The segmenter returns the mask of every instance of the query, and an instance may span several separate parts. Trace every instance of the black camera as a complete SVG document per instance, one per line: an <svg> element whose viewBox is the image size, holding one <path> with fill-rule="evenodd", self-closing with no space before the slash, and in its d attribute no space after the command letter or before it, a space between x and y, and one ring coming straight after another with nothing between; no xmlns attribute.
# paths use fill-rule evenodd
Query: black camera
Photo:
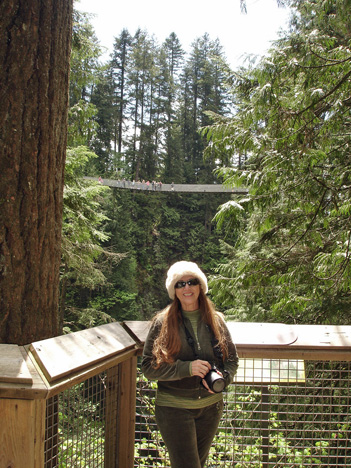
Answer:
<svg viewBox="0 0 351 468"><path fill-rule="evenodd" d="M208 386L213 392L217 393L222 392L226 385L225 383L225 379L217 372L219 372L216 366L212 365L211 369L206 375L204 378Z"/></svg>

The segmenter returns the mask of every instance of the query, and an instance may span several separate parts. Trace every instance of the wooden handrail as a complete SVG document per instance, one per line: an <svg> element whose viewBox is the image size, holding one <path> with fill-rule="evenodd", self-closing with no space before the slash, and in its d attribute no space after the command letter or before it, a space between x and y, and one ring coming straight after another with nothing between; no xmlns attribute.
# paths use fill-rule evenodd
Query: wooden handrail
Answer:
<svg viewBox="0 0 351 468"><path fill-rule="evenodd" d="M0 345L0 412L2 419L0 426L1 449L0 454L0 466L16 466L16 468L45 468L44 449L46 430L46 401L73 386L104 371L112 369L119 374L118 388L112 395L110 390L108 404L118 407L119 419L108 429L118 435L106 441L106 445L117 439L117 446L107 452L115 454L116 460L107 460L108 466L122 466L126 468L132 468L134 457L134 440L130 438L135 426L136 377L138 344L130 337L121 324L115 322L103 326L45 340L23 347L12 345ZM57 431L57 424L53 427Z"/></svg>
<svg viewBox="0 0 351 468"><path fill-rule="evenodd" d="M151 323L143 321L128 321L121 323L116 322L86 330L33 343L24 347L13 345L0 345L0 412L2 419L0 426L0 439L2 446L0 453L0 466L16 466L16 468L44 468L44 453L46 401L67 389L92 377L106 371L108 380L118 373L118 388L108 390L107 405L117 408L117 420L107 431L115 431L117 443L109 453L106 466L123 466L123 468L132 468L133 464L137 357L141 351ZM236 344L240 358L250 358L351 361L351 326L295 325L228 322L228 327Z"/></svg>
<svg viewBox="0 0 351 468"><path fill-rule="evenodd" d="M321 325L289 325L278 323L226 322L236 345L239 357L246 358L258 358L277 359L281 357L287 359L351 361L351 326ZM127 321L123 323L124 327L138 343L141 349L148 333L150 322L138 321Z"/></svg>

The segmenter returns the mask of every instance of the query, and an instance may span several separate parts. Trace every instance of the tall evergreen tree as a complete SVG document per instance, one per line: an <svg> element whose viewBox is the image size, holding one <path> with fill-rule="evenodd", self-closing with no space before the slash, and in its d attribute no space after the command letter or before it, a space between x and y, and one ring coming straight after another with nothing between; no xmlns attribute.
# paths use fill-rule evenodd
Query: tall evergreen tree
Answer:
<svg viewBox="0 0 351 468"><path fill-rule="evenodd" d="M106 176L110 174L114 175L119 163L119 159L115 151L111 148L115 137L115 124L114 117L115 111L113 102L114 88L108 72L102 69L98 74L99 80L94 87L91 97L91 105L94 109L95 137L90 143L91 148L100 157L96 160L91 161L89 174Z"/></svg>
<svg viewBox="0 0 351 468"><path fill-rule="evenodd" d="M182 80L183 84L181 106L181 119L183 142L183 148L185 156L185 180L189 183L210 183L215 180L212 172L213 166L211 160L206 167L203 158L206 142L200 133L200 128L210 122L206 112L212 111L222 116L228 112L227 103L229 99L229 94L219 79L219 61L225 62L222 50L218 41L212 42L207 33L204 36L195 40L192 46L192 51L184 69Z"/></svg>
<svg viewBox="0 0 351 468"><path fill-rule="evenodd" d="M145 173L145 165L149 152L153 153L152 128L150 122L152 111L154 78L155 74L154 65L154 44L152 40L145 31L138 30L135 35L133 41L133 47L128 78L128 83L130 100L129 105L129 118L133 125L126 154L129 176L136 179L143 178L150 178L155 176L153 167L148 169L153 173Z"/></svg>
<svg viewBox="0 0 351 468"><path fill-rule="evenodd" d="M97 80L96 73L100 66L98 60L101 55L102 51L90 21L89 15L78 11L74 9L73 14L72 48L70 68L70 85L69 89L70 103L70 107L72 107L81 101L89 101L92 93L92 89Z"/></svg>
<svg viewBox="0 0 351 468"><path fill-rule="evenodd" d="M160 69L163 79L162 83L163 87L162 97L164 102L163 111L163 117L164 125L163 129L164 147L164 154L162 178L167 182L180 182L183 178L184 155L182 152L181 137L179 121L179 112L178 112L180 93L180 73L183 65L185 53L182 48L179 40L175 33L171 33L169 37L164 41L160 54Z"/></svg>
<svg viewBox="0 0 351 468"><path fill-rule="evenodd" d="M277 43L270 55L255 68L237 76L236 87L238 109L233 119L224 123L219 121L212 134L222 150L221 141L225 140L232 151L247 152L249 157L242 169L229 168L223 171L229 182L245 184L250 188L251 197L240 204L226 205L218 215L219 220L239 228L239 240L234 247L227 243L224 247L229 259L220 269L217 279L213 284L217 301L258 320L280 320L292 322L349 322L351 274L350 263L350 159L349 155L351 50L349 46L351 6L349 0L339 0L335 2L306 0L295 2L296 14L289 33ZM240 215L246 212L247 220Z"/></svg>
<svg viewBox="0 0 351 468"><path fill-rule="evenodd" d="M100 68L97 55L99 50L93 31L85 15L76 15L74 24L75 38L72 51L74 75L79 77L79 80L73 80L71 87L71 98L72 106L69 113L69 132L64 192L62 256L60 282L60 323L66 331L97 325L112 319L105 312L104 308L96 308L92 302L95 289L106 284L109 270L115 267L123 255L112 248L105 248L109 238L109 233L103 230L102 225L107 223L107 217L102 208L103 196L109 189L101 184L82 179L84 175L91 170L94 175L100 170L106 173L111 164L109 135L111 131L108 114L111 110L107 81ZM93 152L88 147L99 150L99 156ZM98 114L94 102L101 106ZM84 100L80 99L84 90ZM91 163L97 160L98 164ZM83 50L81 44L85 44ZM74 99L78 95L78 100Z"/></svg>
<svg viewBox="0 0 351 468"><path fill-rule="evenodd" d="M93 174L99 173L104 173L105 169L108 165L109 151L109 145L105 143L105 148L101 141L97 141L96 136L98 129L98 123L96 119L97 109L94 103L93 94L96 88L102 80L102 68L99 61L102 51L90 21L89 15L74 10L73 15L73 25L72 46L69 97L70 106L69 113L68 146L87 146L99 150L100 159L91 161ZM108 126L101 126L100 134L108 132Z"/></svg>
<svg viewBox="0 0 351 468"><path fill-rule="evenodd" d="M58 315L60 252L62 219L64 168L66 150L69 73L72 21L72 1L62 0L47 2L32 0L17 2L5 0L0 3L0 83L1 95L0 118L0 164L2 179L0 193L0 342L23 345L60 334Z"/></svg>
<svg viewBox="0 0 351 468"><path fill-rule="evenodd" d="M110 64L111 76L113 83L113 103L114 107L113 120L114 125L113 140L113 149L115 153L121 154L123 146L123 136L126 124L126 117L125 112L127 105L127 78L129 58L132 45L132 38L127 29L123 29L119 36L115 38L114 46Z"/></svg>

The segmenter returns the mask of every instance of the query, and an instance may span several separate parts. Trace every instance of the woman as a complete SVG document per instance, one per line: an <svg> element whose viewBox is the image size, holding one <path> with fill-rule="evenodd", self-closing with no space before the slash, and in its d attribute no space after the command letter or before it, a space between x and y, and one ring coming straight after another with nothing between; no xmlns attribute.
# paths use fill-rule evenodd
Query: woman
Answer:
<svg viewBox="0 0 351 468"><path fill-rule="evenodd" d="M231 383L238 366L237 352L221 314L216 312L212 303L206 296L208 289L206 277L195 262L181 261L172 265L167 273L166 286L169 296L173 301L166 309L157 314L153 321L145 343L142 364L142 370L146 378L158 381L155 412L157 424L168 450L172 468L200 468L204 466L222 414L223 404L221 388ZM215 379L214 387L208 379L209 375ZM214 364L218 370L212 370Z"/></svg>

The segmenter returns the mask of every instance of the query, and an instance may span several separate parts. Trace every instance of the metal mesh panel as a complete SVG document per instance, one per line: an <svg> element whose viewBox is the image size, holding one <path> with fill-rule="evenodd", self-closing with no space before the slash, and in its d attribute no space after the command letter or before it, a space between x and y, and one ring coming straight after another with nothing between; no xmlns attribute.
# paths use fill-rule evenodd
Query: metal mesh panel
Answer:
<svg viewBox="0 0 351 468"><path fill-rule="evenodd" d="M351 426L350 407L350 362L327 362L269 359L242 359L240 363L240 371L234 384L230 385L225 395L225 410L206 467L238 468L304 467L351 467L351 448L349 443ZM155 383L149 383L140 375L138 380L136 434L135 441L135 467L169 467L167 452L157 431L154 418Z"/></svg>
<svg viewBox="0 0 351 468"><path fill-rule="evenodd" d="M159 467L170 466L166 450L160 435L158 431L154 415L154 402L156 394L156 383L148 381L139 373L137 387L135 442L135 467Z"/></svg>
<svg viewBox="0 0 351 468"><path fill-rule="evenodd" d="M235 383L231 385L225 395L225 411L207 463L207 468L235 468L310 467L351 467L350 427L350 362L327 362L269 359L242 359ZM118 404L124 401L117 401L118 379L118 369L115 367L76 385L49 399L47 405L45 456L45 468L84 467L92 468L116 466ZM154 402L157 384L147 381L138 374L135 443L135 467L170 467L167 452L158 432L154 417Z"/></svg>
<svg viewBox="0 0 351 468"><path fill-rule="evenodd" d="M76 385L47 400L46 423L45 460L45 468L61 467L59 468L84 467L95 468L107 466L109 460L115 458L116 436L117 405L116 403L117 373L112 369L105 373L99 374Z"/></svg>

